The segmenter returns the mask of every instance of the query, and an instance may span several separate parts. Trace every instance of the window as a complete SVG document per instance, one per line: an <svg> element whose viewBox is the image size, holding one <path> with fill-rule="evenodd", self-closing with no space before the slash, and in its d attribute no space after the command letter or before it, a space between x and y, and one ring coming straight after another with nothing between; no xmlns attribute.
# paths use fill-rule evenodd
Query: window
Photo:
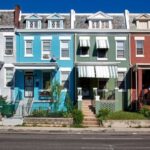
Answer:
<svg viewBox="0 0 150 150"><path fill-rule="evenodd" d="M100 28L100 26L99 21L93 21L92 24L92 28Z"/></svg>
<svg viewBox="0 0 150 150"><path fill-rule="evenodd" d="M139 21L137 28L138 26L138 29L148 29L148 21Z"/></svg>
<svg viewBox="0 0 150 150"><path fill-rule="evenodd" d="M144 55L144 50L143 46L144 42L143 40L136 40L136 55Z"/></svg>
<svg viewBox="0 0 150 150"><path fill-rule="evenodd" d="M70 56L69 52L70 54L69 50L70 52L69 47L69 42L70 44L69 40L61 40L60 43L60 51L61 55L60 53L61 57L62 58L66 59L67 57L67 60Z"/></svg>
<svg viewBox="0 0 150 150"><path fill-rule="evenodd" d="M116 48L117 54L117 58L125 58L125 41L116 41Z"/></svg>
<svg viewBox="0 0 150 150"><path fill-rule="evenodd" d="M13 55L13 37L11 36L6 36L5 39L6 39L5 46L5 55Z"/></svg>
<svg viewBox="0 0 150 150"><path fill-rule="evenodd" d="M35 19L37 20L27 20L26 23L26 28L29 29L40 29L41 27L41 20Z"/></svg>
<svg viewBox="0 0 150 150"><path fill-rule="evenodd" d="M107 21L101 21L101 27L102 29L109 28L109 22Z"/></svg>
<svg viewBox="0 0 150 150"><path fill-rule="evenodd" d="M107 50L105 49L98 49L97 52L97 57L100 58L106 58Z"/></svg>
<svg viewBox="0 0 150 150"><path fill-rule="evenodd" d="M108 80L106 79L99 79L99 89L106 89L106 85Z"/></svg>
<svg viewBox="0 0 150 150"><path fill-rule="evenodd" d="M25 43L25 56L33 56L33 41L31 40L26 40Z"/></svg>
<svg viewBox="0 0 150 150"><path fill-rule="evenodd" d="M80 50L80 56L83 57L88 57L89 55L89 48L87 47L81 47Z"/></svg>
<svg viewBox="0 0 150 150"><path fill-rule="evenodd" d="M51 41L49 40L43 40L42 43L42 59L49 60L50 59L51 45Z"/></svg>
<svg viewBox="0 0 150 150"><path fill-rule="evenodd" d="M125 89L125 72L118 72L118 78L117 85L119 89Z"/></svg>
<svg viewBox="0 0 150 150"><path fill-rule="evenodd" d="M61 71L61 84L65 90L66 89L69 90L69 77L70 71Z"/></svg>
<svg viewBox="0 0 150 150"><path fill-rule="evenodd" d="M4 68L6 69L6 73L5 78L6 84L5 84L7 87L12 86L13 80L12 82L13 78L13 68Z"/></svg>
<svg viewBox="0 0 150 150"><path fill-rule="evenodd" d="M50 83L51 77L50 76L50 72L43 72L43 89L45 90L50 89Z"/></svg>

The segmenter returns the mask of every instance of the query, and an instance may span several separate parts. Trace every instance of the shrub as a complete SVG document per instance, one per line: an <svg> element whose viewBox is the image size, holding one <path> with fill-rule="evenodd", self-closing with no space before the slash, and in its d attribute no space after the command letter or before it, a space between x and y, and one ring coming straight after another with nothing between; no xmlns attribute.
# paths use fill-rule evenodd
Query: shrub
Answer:
<svg viewBox="0 0 150 150"><path fill-rule="evenodd" d="M35 117L47 117L48 115L48 110L33 110L32 115L30 116Z"/></svg>
<svg viewBox="0 0 150 150"><path fill-rule="evenodd" d="M100 110L99 111L99 112L97 116L98 119L101 125L103 125L103 120L106 120L106 118L109 114L111 112L107 109L102 109Z"/></svg>
<svg viewBox="0 0 150 150"><path fill-rule="evenodd" d="M81 125L83 121L84 116L83 115L82 111L78 110L79 109L74 109L72 112L73 122L75 126Z"/></svg>
<svg viewBox="0 0 150 150"><path fill-rule="evenodd" d="M150 118L150 112L149 108L146 107L148 106L143 106L140 111L140 113L144 115L145 117Z"/></svg>
<svg viewBox="0 0 150 150"><path fill-rule="evenodd" d="M69 94L68 92L65 99L65 106L66 108L68 113L72 113L73 107L73 103Z"/></svg>

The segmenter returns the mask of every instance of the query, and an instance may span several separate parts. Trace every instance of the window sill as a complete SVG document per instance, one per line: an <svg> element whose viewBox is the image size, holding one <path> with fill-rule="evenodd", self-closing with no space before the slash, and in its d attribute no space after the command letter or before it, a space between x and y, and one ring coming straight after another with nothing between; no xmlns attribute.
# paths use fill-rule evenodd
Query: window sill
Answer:
<svg viewBox="0 0 150 150"><path fill-rule="evenodd" d="M127 59L125 58L116 58L116 60L126 61L125 60Z"/></svg>
<svg viewBox="0 0 150 150"><path fill-rule="evenodd" d="M70 60L72 59L65 57L67 58L63 57L65 58L61 57L60 60Z"/></svg>
<svg viewBox="0 0 150 150"><path fill-rule="evenodd" d="M144 55L136 55L136 57L144 57Z"/></svg>
<svg viewBox="0 0 150 150"><path fill-rule="evenodd" d="M118 92L126 92L126 89L119 89Z"/></svg>
<svg viewBox="0 0 150 150"><path fill-rule="evenodd" d="M97 60L108 60L108 58L97 58Z"/></svg>
<svg viewBox="0 0 150 150"><path fill-rule="evenodd" d="M89 55L80 55L80 57L89 57Z"/></svg>
<svg viewBox="0 0 150 150"><path fill-rule="evenodd" d="M4 55L4 57L13 57L15 55Z"/></svg>
<svg viewBox="0 0 150 150"><path fill-rule="evenodd" d="M33 57L33 55L24 55L24 57Z"/></svg>

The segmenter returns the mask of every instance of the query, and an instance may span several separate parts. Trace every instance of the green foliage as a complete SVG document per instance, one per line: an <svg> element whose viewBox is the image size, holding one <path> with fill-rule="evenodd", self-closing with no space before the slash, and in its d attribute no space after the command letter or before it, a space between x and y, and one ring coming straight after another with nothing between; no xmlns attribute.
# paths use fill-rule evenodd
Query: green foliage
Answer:
<svg viewBox="0 0 150 150"><path fill-rule="evenodd" d="M13 116L13 115L15 111L15 106L12 104L8 104L6 101L6 97L4 97L0 96L0 112L2 116L10 117Z"/></svg>
<svg viewBox="0 0 150 150"><path fill-rule="evenodd" d="M123 111L119 111L117 112L112 112L107 116L107 120L142 120L147 118L142 114L134 112L127 112Z"/></svg>
<svg viewBox="0 0 150 150"><path fill-rule="evenodd" d="M65 106L67 110L67 113L72 113L73 107L73 103L69 94L68 92L65 99Z"/></svg>
<svg viewBox="0 0 150 150"><path fill-rule="evenodd" d="M72 115L74 124L75 125L77 126L82 124L84 116L83 115L82 111L78 110L79 109L75 109L72 111Z"/></svg>
<svg viewBox="0 0 150 150"><path fill-rule="evenodd" d="M140 111L140 113L144 115L145 117L150 118L150 110L147 106L143 106Z"/></svg>
<svg viewBox="0 0 150 150"><path fill-rule="evenodd" d="M62 87L59 82L55 80L51 85L51 89L50 87L51 91L51 94L52 100L56 101L54 103L54 111L58 111L60 103L60 99Z"/></svg>
<svg viewBox="0 0 150 150"><path fill-rule="evenodd" d="M103 120L107 120L106 119L110 112L108 109L103 109L99 110L99 112L97 116L98 119L101 125L103 124Z"/></svg>
<svg viewBox="0 0 150 150"><path fill-rule="evenodd" d="M33 117L48 117L55 118L64 117L63 111L62 113L61 111L55 112L51 112L48 110L42 110L38 109L40 110L34 110L31 115Z"/></svg>

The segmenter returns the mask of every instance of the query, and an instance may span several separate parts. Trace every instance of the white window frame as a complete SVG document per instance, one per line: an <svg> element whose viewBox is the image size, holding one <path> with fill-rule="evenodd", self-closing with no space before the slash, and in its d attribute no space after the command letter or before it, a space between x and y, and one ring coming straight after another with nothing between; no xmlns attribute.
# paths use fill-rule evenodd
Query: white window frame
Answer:
<svg viewBox="0 0 150 150"><path fill-rule="evenodd" d="M48 22L48 29L63 29L64 24L63 26L63 20L59 19L58 20L56 19L49 19ZM52 26L52 22L55 22L55 26L53 28ZM57 27L56 22L58 22L59 20L59 27Z"/></svg>
<svg viewBox="0 0 150 150"><path fill-rule="evenodd" d="M63 92L70 91L70 82L71 84L70 79L71 68L63 67L61 67L60 70L60 83L62 86L62 72L69 72L68 77L69 84L68 87L69 85L68 89L64 88L62 90Z"/></svg>
<svg viewBox="0 0 150 150"><path fill-rule="evenodd" d="M37 29L41 29L41 20L37 19L32 20L33 19L29 20L26 20L26 29ZM33 22L33 27L31 28L30 26L31 20ZM37 22L37 27L35 27L35 22Z"/></svg>
<svg viewBox="0 0 150 150"><path fill-rule="evenodd" d="M7 57L15 55L14 54L14 35L5 35L5 45L4 56L8 56ZM12 54L10 55L8 55L5 53L6 49L6 40L7 42L6 38L8 37L12 37L13 46L12 50Z"/></svg>
<svg viewBox="0 0 150 150"><path fill-rule="evenodd" d="M121 92L125 92L127 90L126 87L126 78L127 72L127 68L118 68L117 73L118 75L118 72L123 72L125 74L124 83L125 88L123 89L119 89L119 87L118 87L118 91ZM117 77L117 81L118 83L118 79ZM118 84L116 85L118 86Z"/></svg>
<svg viewBox="0 0 150 150"><path fill-rule="evenodd" d="M33 57L33 43L34 37L30 36L25 36L24 39L24 57ZM32 54L27 54L26 51L26 41L32 41Z"/></svg>
<svg viewBox="0 0 150 150"><path fill-rule="evenodd" d="M48 39L43 39L41 42L41 60L50 60L51 58L51 48L52 44L51 43L52 41ZM43 58L44 51L43 48L43 44L45 41L49 41L50 42L49 51L49 58L45 59L47 58Z"/></svg>
<svg viewBox="0 0 150 150"><path fill-rule="evenodd" d="M134 37L135 41L135 45L136 57L144 57L144 43L145 37ZM137 54L137 41L143 41L143 54L139 54L141 55Z"/></svg>
<svg viewBox="0 0 150 150"><path fill-rule="evenodd" d="M62 38L59 38L60 42L60 60L70 60L70 46L71 48L70 43L70 39L66 38L67 39L63 38L65 39ZM62 57L62 42L64 41L68 41L68 47L69 57Z"/></svg>
<svg viewBox="0 0 150 150"><path fill-rule="evenodd" d="M9 68L13 69L13 75L14 77L14 73L15 69L14 71L14 66L10 64L11 65L8 64L4 66L4 88L10 88L12 86L7 86L6 83L7 85L6 78L6 74L7 70L6 72L7 68ZM14 80L12 81L13 83L14 85Z"/></svg>
<svg viewBox="0 0 150 150"><path fill-rule="evenodd" d="M115 37L115 41L116 51L116 60L118 60L125 61L126 59L126 48L127 50L126 45L126 37ZM124 58L118 58L117 55L118 51L117 50L117 42L120 41L124 42Z"/></svg>

